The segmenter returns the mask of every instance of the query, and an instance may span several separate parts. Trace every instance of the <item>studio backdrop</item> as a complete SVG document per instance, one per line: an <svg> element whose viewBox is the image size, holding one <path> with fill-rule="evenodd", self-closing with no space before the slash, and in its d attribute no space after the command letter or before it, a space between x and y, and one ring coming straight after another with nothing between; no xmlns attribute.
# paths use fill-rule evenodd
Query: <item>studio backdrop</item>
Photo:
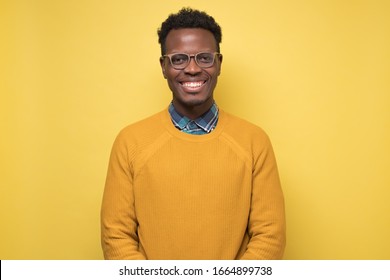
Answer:
<svg viewBox="0 0 390 280"><path fill-rule="evenodd" d="M385 0L273 1L200 0L196 1L152 0L140 1L118 0L110 1L74 0L0 0L0 237L0 259L103 259L100 244L100 208L110 150L115 137L124 126L167 108L172 96L161 73L159 62L160 50L157 39L157 29L167 16L185 6L203 10L213 16L222 27L223 34L221 50L224 56L222 71L215 94L216 101L221 108L261 126L269 135L274 146L285 196L287 221L287 244L284 259L390 259L390 2Z"/></svg>

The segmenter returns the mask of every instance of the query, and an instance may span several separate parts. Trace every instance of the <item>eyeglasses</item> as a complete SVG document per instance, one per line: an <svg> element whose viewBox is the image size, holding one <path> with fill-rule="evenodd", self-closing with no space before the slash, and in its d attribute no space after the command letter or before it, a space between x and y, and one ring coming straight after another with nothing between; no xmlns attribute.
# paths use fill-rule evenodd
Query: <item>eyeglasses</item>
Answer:
<svg viewBox="0 0 390 280"><path fill-rule="evenodd" d="M172 67L177 70L182 70L186 68L189 64L192 57L193 57L197 65L202 68L208 68L213 66L214 65L215 57L216 55L220 56L220 53L216 52L212 53L205 52L201 52L193 55L191 55L183 53L177 53L165 55L162 56L162 58L167 57L169 58Z"/></svg>

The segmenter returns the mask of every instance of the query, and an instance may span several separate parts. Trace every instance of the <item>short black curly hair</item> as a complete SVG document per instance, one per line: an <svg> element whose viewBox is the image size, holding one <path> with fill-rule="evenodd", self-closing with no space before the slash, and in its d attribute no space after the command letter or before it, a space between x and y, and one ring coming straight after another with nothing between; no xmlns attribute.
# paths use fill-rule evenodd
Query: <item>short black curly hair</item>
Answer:
<svg viewBox="0 0 390 280"><path fill-rule="evenodd" d="M215 20L209 15L206 12L197 10L190 8L182 8L178 13L174 14L170 14L168 18L162 23L161 27L157 30L158 37L158 41L161 47L161 54L164 55L166 51L165 43L167 35L172 29L191 28L202 28L207 30L211 32L216 40L217 46L217 51L220 52L220 44L222 40L222 33L221 28Z"/></svg>

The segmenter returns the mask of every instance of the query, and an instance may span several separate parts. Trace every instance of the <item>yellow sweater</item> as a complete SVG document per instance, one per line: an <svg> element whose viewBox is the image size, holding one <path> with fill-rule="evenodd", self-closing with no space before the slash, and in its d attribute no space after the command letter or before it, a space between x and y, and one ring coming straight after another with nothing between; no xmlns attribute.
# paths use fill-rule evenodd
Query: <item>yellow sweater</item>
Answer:
<svg viewBox="0 0 390 280"><path fill-rule="evenodd" d="M285 244L285 225L284 202L274 154L268 137L260 128L221 110L217 127L208 135L192 135L181 132L173 126L167 109L144 120L128 126L120 132L114 143L110 159L101 212L102 244L104 255L106 259L240 259L282 259Z"/></svg>

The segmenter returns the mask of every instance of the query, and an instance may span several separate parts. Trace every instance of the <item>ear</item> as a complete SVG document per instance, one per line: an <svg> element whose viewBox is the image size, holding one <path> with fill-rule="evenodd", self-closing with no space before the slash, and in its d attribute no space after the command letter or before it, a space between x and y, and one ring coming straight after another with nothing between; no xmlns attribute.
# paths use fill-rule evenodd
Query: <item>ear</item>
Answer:
<svg viewBox="0 0 390 280"><path fill-rule="evenodd" d="M165 72L165 64L164 60L165 61L164 57L160 57L160 64L162 71L164 79L165 79L167 78Z"/></svg>

